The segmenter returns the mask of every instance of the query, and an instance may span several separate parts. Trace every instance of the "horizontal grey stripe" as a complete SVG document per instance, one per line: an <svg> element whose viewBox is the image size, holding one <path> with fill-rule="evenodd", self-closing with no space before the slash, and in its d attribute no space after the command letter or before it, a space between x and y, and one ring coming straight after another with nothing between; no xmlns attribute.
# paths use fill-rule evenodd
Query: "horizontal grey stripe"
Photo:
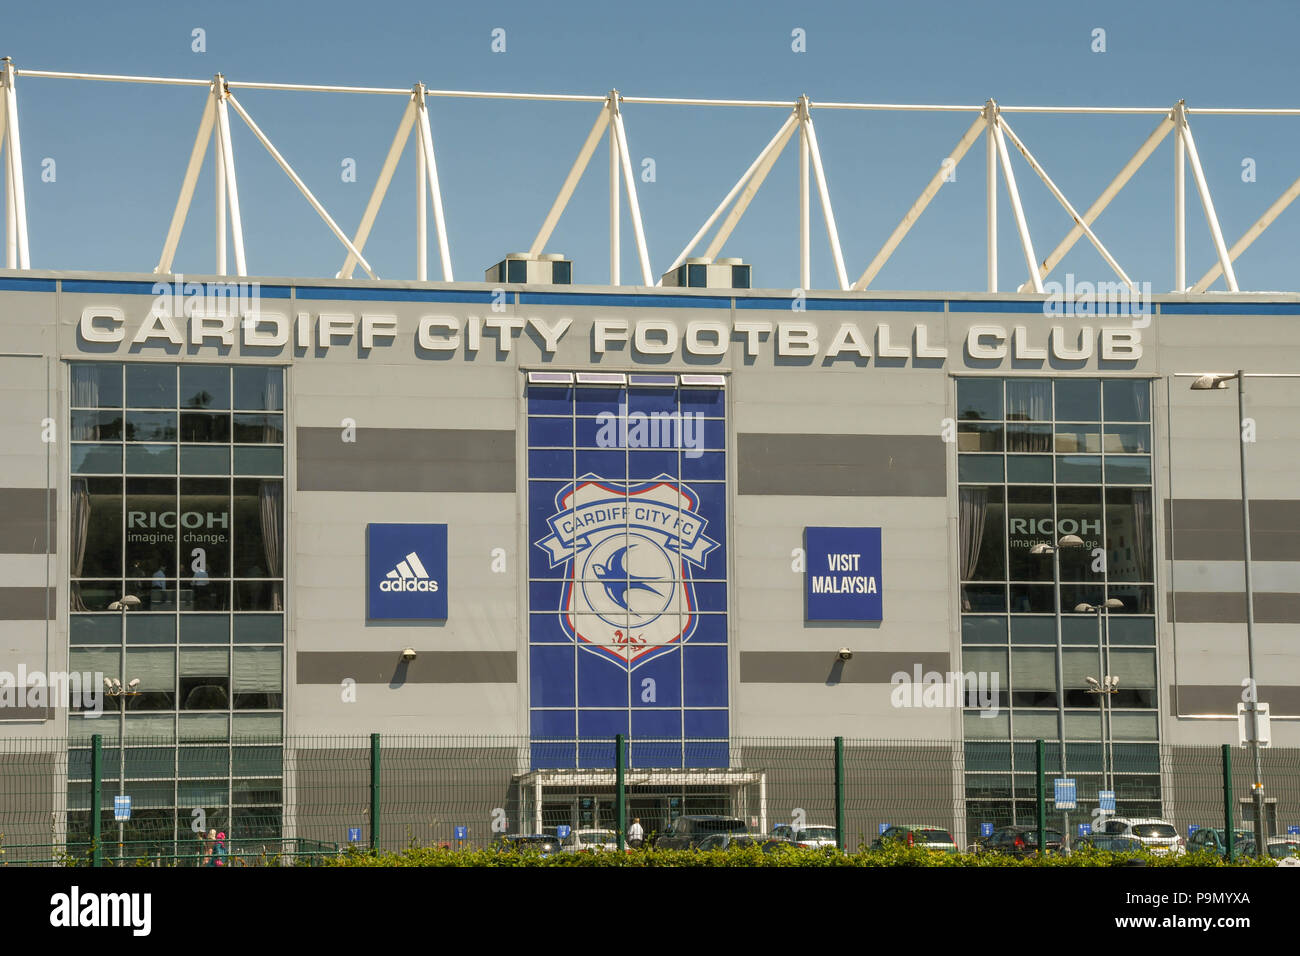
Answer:
<svg viewBox="0 0 1300 956"><path fill-rule="evenodd" d="M22 706L24 707L0 707L0 722L21 720L26 721L38 720L42 721L53 719L53 710L47 707L43 708Z"/></svg>
<svg viewBox="0 0 1300 956"><path fill-rule="evenodd" d="M945 445L939 436L916 435L808 434L739 434L738 439L738 488L739 494L771 495L943 497L947 489Z"/></svg>
<svg viewBox="0 0 1300 956"><path fill-rule="evenodd" d="M1184 715L1217 714L1236 716L1237 704L1241 701L1242 689L1241 685L1174 685L1169 686L1170 700L1176 701L1175 712ZM1271 686L1260 684L1258 700L1269 705L1270 714L1274 716L1300 716L1300 686Z"/></svg>
<svg viewBox="0 0 1300 956"><path fill-rule="evenodd" d="M1245 592L1179 591L1167 595L1167 619L1173 622L1175 611L1179 623L1244 623L1246 619ZM1253 599L1255 623L1268 624L1285 624L1300 623L1300 593L1254 592Z"/></svg>
<svg viewBox="0 0 1300 956"><path fill-rule="evenodd" d="M55 620L57 589L38 587L0 587L0 620Z"/></svg>
<svg viewBox="0 0 1300 956"><path fill-rule="evenodd" d="M1244 555L1240 499L1164 499L1166 552L1176 560L1242 560ZM1250 503L1252 558L1263 561L1300 561L1300 499L1252 499Z"/></svg>
<svg viewBox="0 0 1300 956"><path fill-rule="evenodd" d="M1170 584L1180 594L1189 591L1244 591L1244 561L1187 561L1177 560L1173 565ZM1252 561L1252 585L1255 592L1300 593L1300 563L1264 561Z"/></svg>
<svg viewBox="0 0 1300 956"><path fill-rule="evenodd" d="M848 662L840 662L835 650L793 652L741 652L740 657L740 679L742 683L889 683L895 673L902 672L912 675L916 666L920 665L923 674L930 671L947 673L951 656L942 652L855 652Z"/></svg>
<svg viewBox="0 0 1300 956"><path fill-rule="evenodd" d="M297 657L297 684L338 684L349 678L360 684L516 683L517 679L517 652L418 651L416 660L407 663L400 660L400 648L388 651L346 652L298 652Z"/></svg>
<svg viewBox="0 0 1300 956"><path fill-rule="evenodd" d="M297 429L297 483L300 491L453 492L513 492L515 488L515 434L513 430L357 428L355 442L343 442L340 428L301 427Z"/></svg>
<svg viewBox="0 0 1300 956"><path fill-rule="evenodd" d="M52 489L34 488L0 488L0 554L47 554L47 541L50 554L57 550L56 492Z"/></svg>

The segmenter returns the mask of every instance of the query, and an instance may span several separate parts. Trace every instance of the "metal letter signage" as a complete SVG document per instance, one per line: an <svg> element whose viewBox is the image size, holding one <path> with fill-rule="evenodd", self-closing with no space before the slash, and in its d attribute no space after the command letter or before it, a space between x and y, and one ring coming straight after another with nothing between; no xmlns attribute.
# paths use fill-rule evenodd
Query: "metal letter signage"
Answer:
<svg viewBox="0 0 1300 956"><path fill-rule="evenodd" d="M880 621L883 617L883 595L881 529L877 527L807 527L804 532L807 561L805 579L806 601L806 621Z"/></svg>
<svg viewBox="0 0 1300 956"><path fill-rule="evenodd" d="M447 618L447 524L367 524L367 620L443 620Z"/></svg>

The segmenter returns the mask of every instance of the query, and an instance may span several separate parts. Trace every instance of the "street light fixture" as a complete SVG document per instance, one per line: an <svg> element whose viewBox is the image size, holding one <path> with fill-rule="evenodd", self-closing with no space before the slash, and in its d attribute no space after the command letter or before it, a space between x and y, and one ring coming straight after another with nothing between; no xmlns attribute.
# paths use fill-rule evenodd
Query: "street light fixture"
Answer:
<svg viewBox="0 0 1300 956"><path fill-rule="evenodd" d="M1065 714L1064 707L1063 658L1060 599L1060 550L1064 548L1074 549L1086 546L1083 539L1077 535L1067 534L1059 538L1055 546L1044 542L1036 544L1030 548L1030 553L1036 555L1052 555L1054 572L1054 602L1056 609L1056 665L1058 712L1058 730L1060 757L1060 771L1062 778L1067 776L1067 768L1064 729ZM1069 811L1063 811L1063 847L1068 851L1070 842L1069 821Z"/></svg>
<svg viewBox="0 0 1300 956"><path fill-rule="evenodd" d="M1100 695L1102 724L1103 790L1113 790L1112 779L1114 774L1113 743L1110 728L1110 711L1109 696L1117 692L1119 678L1110 675L1108 621L1110 610L1124 607L1119 598L1109 598L1100 604L1078 603L1074 609L1076 613L1096 613L1098 618L1098 641L1099 663L1102 675L1101 683L1091 677L1085 677L1091 688L1087 693ZM1103 615L1106 621L1105 634L1103 638ZM1107 767L1108 759L1110 767L1109 773Z"/></svg>
<svg viewBox="0 0 1300 956"><path fill-rule="evenodd" d="M124 687L118 678L105 678L108 696L116 699L138 695L139 679L133 679ZM121 611L122 621L122 640L125 645L125 617L127 611L137 609L141 603L139 596L127 594L108 605L108 610ZM125 756L124 751L125 729L124 714L118 730L119 746L119 796L124 795ZM124 821L119 821L119 867L122 863L124 830Z"/></svg>
<svg viewBox="0 0 1300 956"><path fill-rule="evenodd" d="M1255 817L1256 852L1262 858L1267 852L1264 816L1265 807L1260 748L1257 700L1258 692L1255 675L1253 634L1254 622L1250 517L1246 461L1246 445L1244 405L1244 382L1247 377L1270 378L1300 378L1300 373L1246 373L1243 369L1232 373L1178 373L1182 377L1193 377L1191 390L1219 390L1228 388L1227 382L1235 379L1238 384L1238 430L1244 553L1244 577L1249 689L1249 697L1245 704L1249 714L1250 744L1252 752L1254 776L1252 791Z"/></svg>

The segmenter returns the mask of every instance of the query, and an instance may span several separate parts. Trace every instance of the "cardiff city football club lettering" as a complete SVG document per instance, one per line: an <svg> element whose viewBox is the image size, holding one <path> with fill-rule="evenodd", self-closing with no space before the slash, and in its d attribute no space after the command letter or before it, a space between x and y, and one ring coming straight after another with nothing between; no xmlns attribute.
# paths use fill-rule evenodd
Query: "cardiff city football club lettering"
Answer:
<svg viewBox="0 0 1300 956"><path fill-rule="evenodd" d="M704 534L709 521L696 511L698 500L690 487L665 474L649 481L633 484L609 481L589 473L565 487L556 496L555 513L546 520L552 532L535 543L547 553L552 569L564 565L559 615L564 632L581 646L628 670L670 651L691 637L699 619L692 569L704 569L707 557L719 544Z"/></svg>

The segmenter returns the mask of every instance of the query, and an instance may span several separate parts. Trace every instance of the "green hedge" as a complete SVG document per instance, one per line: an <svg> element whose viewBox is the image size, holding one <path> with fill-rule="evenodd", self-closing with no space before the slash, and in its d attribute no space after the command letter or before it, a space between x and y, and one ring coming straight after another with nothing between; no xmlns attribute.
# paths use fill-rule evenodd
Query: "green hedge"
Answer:
<svg viewBox="0 0 1300 956"><path fill-rule="evenodd" d="M1066 856L1018 859L998 854L939 854L917 847L899 846L844 855L833 848L811 849L789 848L766 854L755 846L703 852L647 849L623 853L611 852L565 853L544 857L534 851L452 850L433 847L414 847L400 852L373 854L353 847L325 865L371 867L421 867L436 866L489 867L750 867L754 866L807 867L1129 867L1138 859L1148 866L1179 867L1276 866L1275 860L1239 860L1232 865L1211 852L1160 857L1149 853L1121 853L1085 850Z"/></svg>

